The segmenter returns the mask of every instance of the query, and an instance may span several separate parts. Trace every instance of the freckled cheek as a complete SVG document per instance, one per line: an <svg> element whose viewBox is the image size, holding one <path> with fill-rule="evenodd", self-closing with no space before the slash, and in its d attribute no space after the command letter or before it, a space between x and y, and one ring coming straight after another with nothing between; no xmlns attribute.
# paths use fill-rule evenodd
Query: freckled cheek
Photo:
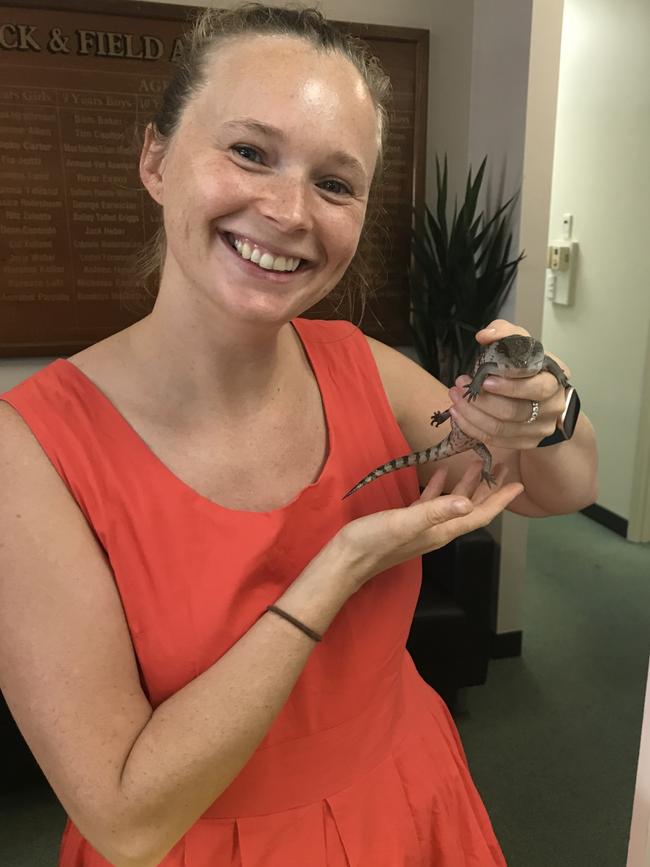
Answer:
<svg viewBox="0 0 650 867"><path fill-rule="evenodd" d="M330 235L333 244L337 246L341 258L352 258L356 252L360 238L362 225L360 217L350 214L341 214L340 219L333 220L330 226Z"/></svg>
<svg viewBox="0 0 650 867"><path fill-rule="evenodd" d="M246 201L246 192L224 183L218 183L211 177L207 177L193 185L189 185L184 189L182 201L178 203L177 209L176 223L195 233L198 226L215 223L222 217L236 212L243 207Z"/></svg>

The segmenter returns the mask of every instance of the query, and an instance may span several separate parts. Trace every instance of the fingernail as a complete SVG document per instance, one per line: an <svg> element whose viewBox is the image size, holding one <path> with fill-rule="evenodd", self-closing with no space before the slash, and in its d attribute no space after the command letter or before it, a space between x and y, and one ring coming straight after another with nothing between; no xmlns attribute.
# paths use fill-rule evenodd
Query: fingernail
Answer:
<svg viewBox="0 0 650 867"><path fill-rule="evenodd" d="M498 382L498 378L494 377L487 377L483 382L484 387L493 388L498 388L499 383Z"/></svg>
<svg viewBox="0 0 650 867"><path fill-rule="evenodd" d="M466 499L459 499L453 501L451 505L451 509L453 513L461 515L466 514L471 510L471 506L470 502Z"/></svg>

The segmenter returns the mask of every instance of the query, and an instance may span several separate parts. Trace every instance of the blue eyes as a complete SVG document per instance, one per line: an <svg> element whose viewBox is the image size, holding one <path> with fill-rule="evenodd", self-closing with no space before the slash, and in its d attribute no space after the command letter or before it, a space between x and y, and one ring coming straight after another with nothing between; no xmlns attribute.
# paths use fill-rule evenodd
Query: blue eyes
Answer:
<svg viewBox="0 0 650 867"><path fill-rule="evenodd" d="M328 189L327 191L334 193L338 195L343 194L351 195L350 189L345 185L339 181L333 179L329 179L321 183L326 184L332 184L341 189L337 190Z"/></svg>
<svg viewBox="0 0 650 867"><path fill-rule="evenodd" d="M325 190L335 195L351 195L352 192L348 186L337 180L333 179L329 179L320 183L322 184L333 185L340 189L331 189ZM258 162L257 160L248 158L245 153L253 154L259 157L260 155L256 149L246 145L235 145L230 148L239 154L244 160L251 162ZM259 164L263 164L260 159Z"/></svg>
<svg viewBox="0 0 650 867"><path fill-rule="evenodd" d="M245 151L259 155L257 151L249 146L241 145L235 145L231 148L238 153L241 151ZM240 152L240 156L242 155Z"/></svg>

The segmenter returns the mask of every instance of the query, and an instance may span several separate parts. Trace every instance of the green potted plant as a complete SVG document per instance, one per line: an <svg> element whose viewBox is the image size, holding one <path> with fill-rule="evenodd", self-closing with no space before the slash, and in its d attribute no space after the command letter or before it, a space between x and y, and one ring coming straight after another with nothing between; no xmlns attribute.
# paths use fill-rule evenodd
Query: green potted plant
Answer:
<svg viewBox="0 0 650 867"><path fill-rule="evenodd" d="M415 212L415 226L412 238L412 264L409 272L411 332L422 365L445 385L452 386L458 374L471 373L479 348L473 335L496 317L510 290L523 252L511 260L512 231L510 226L516 194L503 204L498 204L490 217L483 211L475 215L487 160L485 156L474 179L470 165L464 200L459 207L455 200L453 217L448 225L447 188L447 158L442 171L436 155L437 192L434 215L425 203L423 213Z"/></svg>

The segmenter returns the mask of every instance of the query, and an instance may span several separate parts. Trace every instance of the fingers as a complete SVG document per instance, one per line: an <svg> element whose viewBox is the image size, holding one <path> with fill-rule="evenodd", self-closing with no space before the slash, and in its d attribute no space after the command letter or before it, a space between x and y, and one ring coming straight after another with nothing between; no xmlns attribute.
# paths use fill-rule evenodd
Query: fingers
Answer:
<svg viewBox="0 0 650 867"><path fill-rule="evenodd" d="M490 447L496 447L521 450L535 447L541 438L550 434L555 430L558 413L551 413L540 406L540 412L535 422L528 423L532 406L530 402L526 402L528 406L528 415L526 421L502 422L471 405L461 410L452 409L452 414L459 428L468 436Z"/></svg>
<svg viewBox="0 0 650 867"><path fill-rule="evenodd" d="M487 525L499 514L518 496L523 492L524 486L518 482L513 482L498 488L493 486L490 490L486 484L480 485L480 492L476 498L471 500L472 508L468 514L447 520L446 524L438 529L444 532L448 541L470 531Z"/></svg>
<svg viewBox="0 0 650 867"><path fill-rule="evenodd" d="M490 486L482 480L483 461L475 461L470 465L452 491L452 495L467 497L475 505L482 503L494 491L502 485L508 473L508 467L503 464L496 464L492 469L497 483Z"/></svg>
<svg viewBox="0 0 650 867"><path fill-rule="evenodd" d="M488 493L480 504L476 505L472 513L465 520L471 519L474 523L471 529L487 525L513 501L517 497L524 491L524 486L519 482L514 482L505 485L492 493Z"/></svg>
<svg viewBox="0 0 650 867"><path fill-rule="evenodd" d="M529 332L525 329L506 320L502 319L495 319L484 328L480 330L476 333L475 338L480 344L485 345L496 341L506 336L513 334L519 334L525 336L530 336Z"/></svg>
<svg viewBox="0 0 650 867"><path fill-rule="evenodd" d="M473 513L475 520L484 522L483 524L477 523L476 527L486 526L515 499L524 492L524 486L519 482L510 482L492 493L488 493L481 503L476 506Z"/></svg>
<svg viewBox="0 0 650 867"><path fill-rule="evenodd" d="M461 500L470 508L466 514L459 514L455 502L458 496L452 495L439 498L425 505L429 508L422 510L422 514L418 515L417 527L411 525L411 531L416 533L427 551L443 546L459 536L481 527L485 527L513 501L525 489L521 483L513 482L498 488L487 489L487 485L483 484L476 500Z"/></svg>
<svg viewBox="0 0 650 867"><path fill-rule="evenodd" d="M495 487L490 488L486 483L482 482L482 474L483 465L482 461L474 461L468 467L461 478L449 493L457 498L466 498L476 504L484 501L485 499ZM419 499L410 505L433 500L442 495L447 477L447 471L446 467L439 467L434 473L424 489ZM504 464L496 464L493 469L493 473L496 479L496 487L500 487L507 475L508 469Z"/></svg>
<svg viewBox="0 0 650 867"><path fill-rule="evenodd" d="M420 534L459 516L468 514L473 508L473 504L468 498L455 495L439 495L433 499L422 501L418 501L405 510L395 510L395 516L401 523L403 516L398 513L411 511L415 512L417 516L410 515L406 516L411 534Z"/></svg>
<svg viewBox="0 0 650 867"><path fill-rule="evenodd" d="M447 476L447 470L443 467L438 467L433 474L423 491L420 497L416 502L422 502L434 499L442 494Z"/></svg>
<svg viewBox="0 0 650 867"><path fill-rule="evenodd" d="M512 399L523 401L535 400L541 403L550 400L559 393L565 394L556 378L550 372L544 371L530 377L526 377L518 379L495 376L488 376L484 381L481 387L481 393L477 400L485 404L486 410L491 411L505 419L511 419L513 413L506 410L512 403ZM461 375L455 381L455 387L450 388L450 396L454 404L458 404L465 399L465 386L472 381L468 375ZM506 411L502 414L498 413L499 408Z"/></svg>
<svg viewBox="0 0 650 867"><path fill-rule="evenodd" d="M472 403L465 406L454 406L451 411L453 418L464 433L484 443L497 443L505 447L515 448L514 442L506 442L518 438L528 438L531 434L529 419L533 410L532 401L528 400L509 401L505 409L499 407L495 410L486 403ZM555 430L556 419L564 407L556 408L555 403L539 404L536 432L545 422ZM493 415L495 411L503 415L509 412L509 419Z"/></svg>
<svg viewBox="0 0 650 867"><path fill-rule="evenodd" d="M555 430L556 421L564 406L564 392L552 377L556 390L549 400L539 401L539 413L536 421L529 425L533 405L531 399L505 397L495 395L481 394L475 402L468 403L460 397L460 389L451 389L450 393L453 403L450 412L461 430L469 436L482 442L507 448L532 448L542 438Z"/></svg>
<svg viewBox="0 0 650 867"><path fill-rule="evenodd" d="M492 494L501 488L508 474L508 467L500 463L493 468L493 474L497 482L491 486L484 482L478 486L471 500L475 506L479 505L486 501Z"/></svg>
<svg viewBox="0 0 650 867"><path fill-rule="evenodd" d="M471 500L480 483L481 479L482 462L476 461L470 464L452 490L453 495L466 497Z"/></svg>

